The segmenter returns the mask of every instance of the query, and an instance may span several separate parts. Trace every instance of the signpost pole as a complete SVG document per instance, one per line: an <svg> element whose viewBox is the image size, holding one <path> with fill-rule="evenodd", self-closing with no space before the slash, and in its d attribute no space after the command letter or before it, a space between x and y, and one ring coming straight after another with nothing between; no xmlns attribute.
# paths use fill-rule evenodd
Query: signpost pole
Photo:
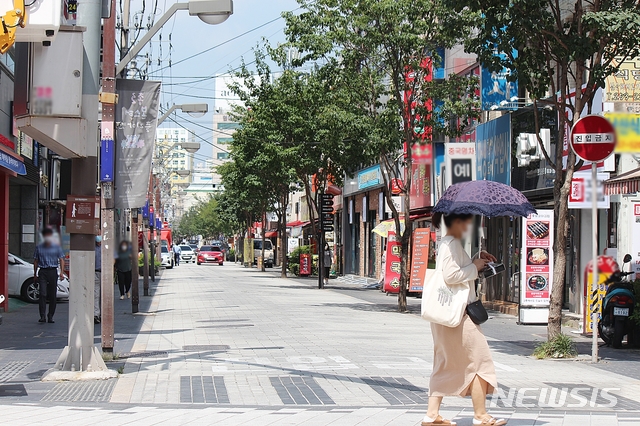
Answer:
<svg viewBox="0 0 640 426"><path fill-rule="evenodd" d="M592 200L592 255L593 259L592 278L592 291L594 295L598 294L599 279L598 262L598 211L597 188L597 162L592 162L592 192L591 196ZM595 309L591 312L592 326L592 362L597 363L598 361L598 313Z"/></svg>
<svg viewBox="0 0 640 426"><path fill-rule="evenodd" d="M323 210L322 206L324 198L324 193L320 193L320 201L318 211L318 215L320 219L320 235L318 249L318 288L323 290L324 286L324 279L323 275L324 271L324 229Z"/></svg>

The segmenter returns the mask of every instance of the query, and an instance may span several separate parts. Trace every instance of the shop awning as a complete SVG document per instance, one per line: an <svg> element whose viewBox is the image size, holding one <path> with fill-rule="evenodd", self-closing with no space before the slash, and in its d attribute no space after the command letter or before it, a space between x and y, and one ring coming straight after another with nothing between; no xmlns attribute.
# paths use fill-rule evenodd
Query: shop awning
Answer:
<svg viewBox="0 0 640 426"><path fill-rule="evenodd" d="M278 232L276 231L269 231L265 232L265 237L268 238L274 238L278 236Z"/></svg>
<svg viewBox="0 0 640 426"><path fill-rule="evenodd" d="M302 227L306 226L310 224L310 222L298 221L294 221L286 224L287 227Z"/></svg>
<svg viewBox="0 0 640 426"><path fill-rule="evenodd" d="M634 194L640 191L640 168L624 173L613 178L609 179L604 182L604 191L606 195L625 194Z"/></svg>
<svg viewBox="0 0 640 426"><path fill-rule="evenodd" d="M7 169L12 172L18 175L26 175L26 167L21 158L7 150L0 148L0 167Z"/></svg>

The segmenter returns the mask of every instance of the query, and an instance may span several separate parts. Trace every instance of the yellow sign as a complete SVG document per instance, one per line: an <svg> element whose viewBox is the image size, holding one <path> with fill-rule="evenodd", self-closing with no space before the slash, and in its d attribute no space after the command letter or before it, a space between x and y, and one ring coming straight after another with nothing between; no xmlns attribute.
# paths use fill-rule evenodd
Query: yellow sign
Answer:
<svg viewBox="0 0 640 426"><path fill-rule="evenodd" d="M597 320L601 320L602 302L605 296L607 287L604 283L610 275L609 273L599 273L598 290L595 294L592 290L592 274L590 271L587 275L588 290L587 288L587 305L585 315L585 333L592 333L592 326L591 315L596 312L597 316Z"/></svg>
<svg viewBox="0 0 640 426"><path fill-rule="evenodd" d="M617 141L615 149L615 153L640 153L640 114L633 114L618 112L609 112L604 115L614 126L616 131Z"/></svg>
<svg viewBox="0 0 640 426"><path fill-rule="evenodd" d="M640 102L640 56L623 62L617 61L617 58L613 60L611 66L615 66L619 65L619 70L614 74L606 78L606 97L605 102Z"/></svg>

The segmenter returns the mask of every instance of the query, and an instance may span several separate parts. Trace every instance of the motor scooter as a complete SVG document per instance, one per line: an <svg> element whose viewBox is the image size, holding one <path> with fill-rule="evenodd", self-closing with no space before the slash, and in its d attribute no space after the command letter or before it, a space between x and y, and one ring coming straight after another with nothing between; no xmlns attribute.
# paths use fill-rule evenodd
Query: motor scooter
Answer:
<svg viewBox="0 0 640 426"><path fill-rule="evenodd" d="M635 297L632 283L623 279L634 272L624 272L618 271L611 274L604 283L607 288L602 304L601 318L598 324L598 329L599 335L607 345L616 348L621 348L623 337L632 331L632 323L629 318L633 313L635 302ZM623 260L622 270L624 271L624 266L632 260L631 254L626 254Z"/></svg>

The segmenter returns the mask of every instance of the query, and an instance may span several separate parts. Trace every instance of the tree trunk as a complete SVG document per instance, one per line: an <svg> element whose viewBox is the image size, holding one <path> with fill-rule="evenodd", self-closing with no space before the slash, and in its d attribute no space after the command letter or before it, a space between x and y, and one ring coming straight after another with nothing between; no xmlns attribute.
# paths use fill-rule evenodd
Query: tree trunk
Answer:
<svg viewBox="0 0 640 426"><path fill-rule="evenodd" d="M288 239L286 231L286 223L287 221L286 214L289 198L289 194L288 190L283 192L282 210L282 214L280 216L280 226L281 252L281 267L282 265L281 276L283 278L287 278L288 256Z"/></svg>
<svg viewBox="0 0 640 426"><path fill-rule="evenodd" d="M262 241L261 248L261 271L264 272L265 270L265 245L266 223L266 212L262 212L262 230L261 237Z"/></svg>

